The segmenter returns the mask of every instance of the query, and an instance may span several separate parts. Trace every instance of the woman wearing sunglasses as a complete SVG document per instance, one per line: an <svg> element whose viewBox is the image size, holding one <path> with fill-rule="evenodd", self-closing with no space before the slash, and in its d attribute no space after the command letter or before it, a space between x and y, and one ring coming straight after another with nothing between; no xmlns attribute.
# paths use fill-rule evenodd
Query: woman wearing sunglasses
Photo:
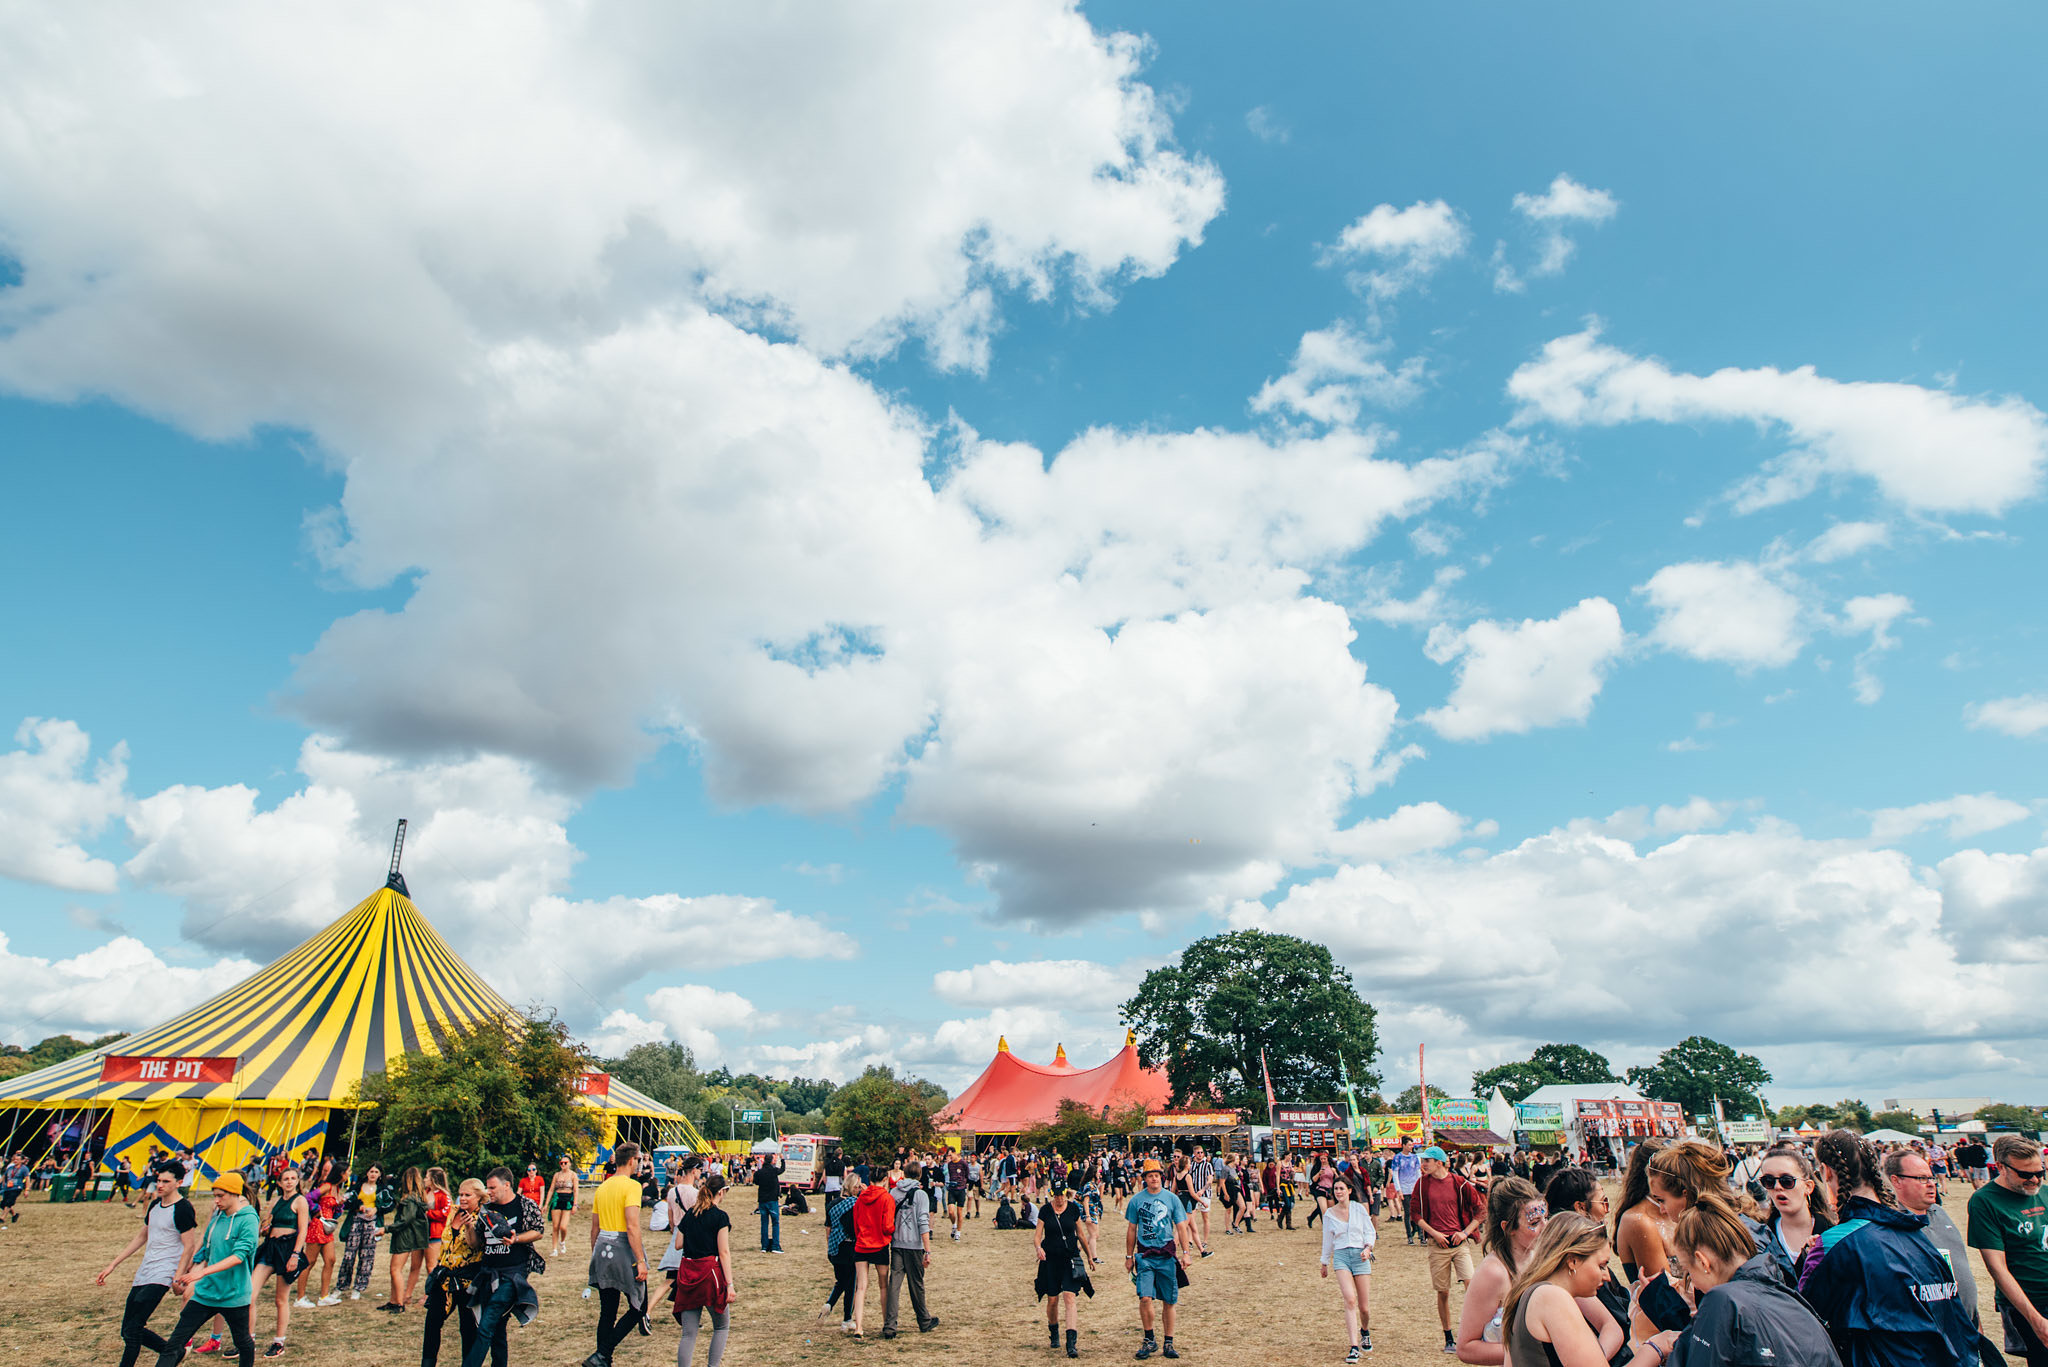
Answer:
<svg viewBox="0 0 2048 1367"><path fill-rule="evenodd" d="M1798 1263L1810 1243L1835 1223L1826 1192L1809 1160L1797 1145L1776 1145L1766 1152L1755 1181L1763 1188L1767 1213L1765 1249L1789 1281L1796 1280Z"/></svg>
<svg viewBox="0 0 2048 1367"><path fill-rule="evenodd" d="M1458 1361L1474 1364L1504 1364L1508 1359L1503 1338L1504 1315L1501 1308L1508 1288L1536 1244L1548 1216L1548 1207L1532 1183L1522 1178L1509 1176L1493 1179L1487 1194L1486 1255L1476 1270L1461 1311L1455 1342ZM1622 1342L1622 1329L1603 1308L1597 1310L1598 1324L1588 1315L1604 1352L1611 1354Z"/></svg>

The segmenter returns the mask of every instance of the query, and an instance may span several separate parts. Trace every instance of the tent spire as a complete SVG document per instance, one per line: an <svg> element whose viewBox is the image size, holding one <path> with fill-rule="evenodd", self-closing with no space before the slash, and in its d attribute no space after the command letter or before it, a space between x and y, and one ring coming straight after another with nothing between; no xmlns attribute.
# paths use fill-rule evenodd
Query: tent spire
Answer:
<svg viewBox="0 0 2048 1367"><path fill-rule="evenodd" d="M397 823L386 887L409 898L409 891L400 870L400 866L408 822L401 818Z"/></svg>
<svg viewBox="0 0 2048 1367"><path fill-rule="evenodd" d="M1010 1051L1007 1041L1006 1035L999 1036L998 1047L997 1045L998 1052L1006 1053Z"/></svg>

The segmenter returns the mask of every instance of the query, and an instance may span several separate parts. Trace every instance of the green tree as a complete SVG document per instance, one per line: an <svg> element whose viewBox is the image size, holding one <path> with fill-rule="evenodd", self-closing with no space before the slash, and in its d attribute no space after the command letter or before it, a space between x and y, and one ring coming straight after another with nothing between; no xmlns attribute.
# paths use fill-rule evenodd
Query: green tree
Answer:
<svg viewBox="0 0 2048 1367"><path fill-rule="evenodd" d="M1755 1056L1739 1053L1730 1047L1703 1036L1691 1036L1661 1054L1654 1065L1628 1068L1627 1082L1651 1098L1679 1103L1688 1115L1711 1114L1714 1100L1718 1097L1726 1111L1764 1115L1767 1111L1759 1089L1773 1077Z"/></svg>
<svg viewBox="0 0 2048 1367"><path fill-rule="evenodd" d="M925 1092L915 1083L898 1079L888 1066L874 1066L834 1095L827 1122L849 1156L881 1158L902 1147L926 1147L934 1141L933 1109Z"/></svg>
<svg viewBox="0 0 2048 1367"><path fill-rule="evenodd" d="M1176 963L1149 972L1121 1010L1122 1020L1136 1032L1140 1060L1147 1068L1164 1064L1175 1098L1241 1108L1262 1116L1266 1113L1262 1052L1278 1099L1311 1101L1340 1098L1343 1064L1350 1064L1354 1084L1371 1090L1381 1079L1371 1065L1378 1054L1374 1009L1357 994L1348 971L1336 965L1327 947L1291 936L1246 929L1190 943Z"/></svg>
<svg viewBox="0 0 2048 1367"><path fill-rule="evenodd" d="M1026 1130L1019 1137L1020 1148L1050 1149L1069 1159L1076 1159L1087 1155L1093 1135L1114 1133L1127 1134L1145 1123L1145 1111L1141 1105L1106 1116L1071 1098L1064 1098L1059 1103L1056 1114L1050 1121Z"/></svg>
<svg viewBox="0 0 2048 1367"><path fill-rule="evenodd" d="M1871 1129L1892 1129L1908 1134L1918 1134L1920 1121L1917 1115L1910 1111L1879 1111L1871 1117Z"/></svg>
<svg viewBox="0 0 2048 1367"><path fill-rule="evenodd" d="M2036 1131L2042 1127L2041 1112L2027 1107L2004 1103L1995 1103L1978 1109L1974 1117L1983 1122L1988 1129L2006 1129Z"/></svg>
<svg viewBox="0 0 2048 1367"><path fill-rule="evenodd" d="M361 1118L372 1148L388 1171L409 1166L442 1165L455 1180L485 1174L493 1167L594 1151L598 1133L594 1111L575 1102L574 1079L592 1067L592 1059L570 1041L565 1027L553 1016L528 1015L488 1022L445 1038L442 1052L411 1052L361 1080L350 1099L367 1108Z"/></svg>
<svg viewBox="0 0 2048 1367"><path fill-rule="evenodd" d="M693 1116L705 1093L704 1077L697 1069L691 1049L677 1042L651 1042L635 1046L622 1056L604 1061L601 1068L619 1080L667 1106Z"/></svg>
<svg viewBox="0 0 2048 1367"><path fill-rule="evenodd" d="M1859 1132L1865 1132L1876 1127L1872 1124L1872 1111L1861 1099L1844 1099L1834 1104L1835 1124L1840 1127L1855 1129Z"/></svg>
<svg viewBox="0 0 2048 1367"><path fill-rule="evenodd" d="M1586 1084L1615 1082L1620 1080L1613 1072L1609 1059L1597 1052L1576 1044L1551 1043L1540 1046L1532 1054L1530 1062L1549 1074L1551 1082L1565 1084Z"/></svg>
<svg viewBox="0 0 2048 1367"><path fill-rule="evenodd" d="M1472 1081L1473 1093L1483 1100L1498 1086L1510 1102L1519 1102L1539 1088L1557 1081L1554 1075L1531 1060L1501 1064L1474 1074Z"/></svg>
<svg viewBox="0 0 2048 1367"><path fill-rule="evenodd" d="M1419 1114L1422 1110L1422 1095L1419 1083L1408 1087L1396 1097L1392 1105L1392 1114ZM1428 1096L1433 1099L1444 1099L1449 1096L1443 1089L1431 1083L1428 1088Z"/></svg>
<svg viewBox="0 0 2048 1367"><path fill-rule="evenodd" d="M36 1071L65 1061L80 1054L109 1045L124 1037L124 1032L115 1032L87 1042L66 1034L47 1037L27 1049L17 1046L0 1044L0 1080Z"/></svg>
<svg viewBox="0 0 2048 1367"><path fill-rule="evenodd" d="M789 1111L805 1114L821 1110L836 1089L828 1079L809 1079L799 1076L780 1086L779 1097Z"/></svg>

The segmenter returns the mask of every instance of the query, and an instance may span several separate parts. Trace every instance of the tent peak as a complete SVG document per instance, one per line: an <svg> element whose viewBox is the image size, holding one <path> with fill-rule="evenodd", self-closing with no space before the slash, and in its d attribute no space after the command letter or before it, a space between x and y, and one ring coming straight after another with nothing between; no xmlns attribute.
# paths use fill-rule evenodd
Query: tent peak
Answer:
<svg viewBox="0 0 2048 1367"><path fill-rule="evenodd" d="M409 898L409 890L400 871L400 865L408 823L406 819L400 818L397 823L392 853L386 883L387 888Z"/></svg>
<svg viewBox="0 0 2048 1367"><path fill-rule="evenodd" d="M1011 1051L1007 1041L1006 1035L999 1035L999 1039L997 1049L998 1053L1007 1053Z"/></svg>

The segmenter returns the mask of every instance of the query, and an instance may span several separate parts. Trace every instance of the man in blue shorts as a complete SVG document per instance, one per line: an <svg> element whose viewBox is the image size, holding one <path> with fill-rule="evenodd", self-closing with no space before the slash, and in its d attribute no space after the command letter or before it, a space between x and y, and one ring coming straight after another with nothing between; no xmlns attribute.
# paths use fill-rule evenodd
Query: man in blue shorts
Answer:
<svg viewBox="0 0 2048 1367"><path fill-rule="evenodd" d="M1163 1189L1163 1171L1157 1159L1146 1159L1143 1168L1143 1190L1133 1196L1126 1207L1126 1264L1135 1282L1144 1337L1136 1358L1142 1361L1160 1350L1154 1338L1154 1301L1163 1305L1164 1357L1179 1358L1173 1341L1180 1274L1194 1236L1188 1222L1190 1214L1177 1195Z"/></svg>

